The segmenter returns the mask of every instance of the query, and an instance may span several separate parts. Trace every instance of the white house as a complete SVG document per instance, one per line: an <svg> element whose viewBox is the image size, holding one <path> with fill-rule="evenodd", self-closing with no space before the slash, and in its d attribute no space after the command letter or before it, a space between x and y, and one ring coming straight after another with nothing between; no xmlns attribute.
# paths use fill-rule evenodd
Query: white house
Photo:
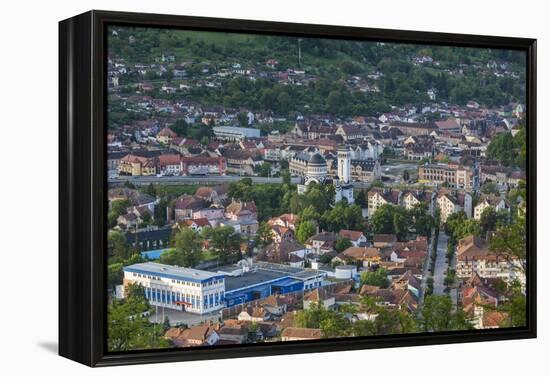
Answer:
<svg viewBox="0 0 550 377"><path fill-rule="evenodd" d="M474 219L479 220L482 214L485 209L490 207L494 208L495 212L498 212L503 210L510 211L510 206L504 198L497 197L493 195L489 195L481 198L478 203L474 208Z"/></svg>

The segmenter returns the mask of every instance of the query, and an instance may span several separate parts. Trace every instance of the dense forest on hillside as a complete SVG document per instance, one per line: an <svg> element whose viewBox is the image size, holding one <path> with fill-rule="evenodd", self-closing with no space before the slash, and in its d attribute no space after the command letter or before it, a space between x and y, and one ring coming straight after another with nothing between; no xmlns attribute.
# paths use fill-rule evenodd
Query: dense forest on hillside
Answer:
<svg viewBox="0 0 550 377"><path fill-rule="evenodd" d="M122 58L132 67L135 63L151 64L169 50L175 55L177 63L186 63L187 78L200 77L202 68L208 67L210 73L235 64L255 70L257 74L254 80L244 77L224 79L220 87L194 87L184 96L205 104L233 107L243 106L258 111L268 110L284 115L295 113L327 113L341 116L358 115L376 115L389 110L391 105L420 104L429 103L428 89L436 89L437 101L463 105L470 99L491 107L504 105L511 101L525 102L525 54L520 51L342 40L187 31L147 28L116 28L116 34L109 37L109 55L113 58ZM281 85L269 72L283 71L288 68L300 69L313 78L305 85ZM350 84L350 78L354 77L376 87L380 91L359 91ZM127 75L121 84L136 82L143 79L137 76ZM267 59L277 59L277 68L268 68L265 63ZM423 57L429 57L435 64L417 61ZM176 99L183 94L175 93L164 97ZM298 46L301 52L298 58Z"/></svg>

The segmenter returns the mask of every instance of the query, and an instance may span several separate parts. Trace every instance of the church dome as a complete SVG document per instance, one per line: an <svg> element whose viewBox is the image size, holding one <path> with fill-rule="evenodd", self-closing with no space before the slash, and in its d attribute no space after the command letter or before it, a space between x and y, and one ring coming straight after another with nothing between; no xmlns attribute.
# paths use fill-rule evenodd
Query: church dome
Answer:
<svg viewBox="0 0 550 377"><path fill-rule="evenodd" d="M321 165L325 165L326 163L326 161L322 155L318 153L314 153L310 158L308 162L309 162L309 164Z"/></svg>

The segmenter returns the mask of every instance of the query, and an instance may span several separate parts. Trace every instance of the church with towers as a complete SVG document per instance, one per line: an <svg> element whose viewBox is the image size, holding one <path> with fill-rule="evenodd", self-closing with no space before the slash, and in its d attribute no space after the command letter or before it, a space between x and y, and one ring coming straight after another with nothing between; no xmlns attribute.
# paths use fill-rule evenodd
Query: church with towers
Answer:
<svg viewBox="0 0 550 377"><path fill-rule="evenodd" d="M335 187L335 201L336 203L345 198L349 204L354 204L353 189L351 182L351 161L352 153L348 146L340 145L337 151L337 168L338 176L333 179L328 178L328 169L326 159L319 153L315 153L305 162L307 166L303 184L298 184L298 193L302 194L306 192L308 187L311 183L323 184L332 181Z"/></svg>

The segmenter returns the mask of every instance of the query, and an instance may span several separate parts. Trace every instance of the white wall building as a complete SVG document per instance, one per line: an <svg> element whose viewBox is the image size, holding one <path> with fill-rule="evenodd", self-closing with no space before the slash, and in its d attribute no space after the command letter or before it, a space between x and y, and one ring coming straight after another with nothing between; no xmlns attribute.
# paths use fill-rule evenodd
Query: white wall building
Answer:
<svg viewBox="0 0 550 377"><path fill-rule="evenodd" d="M242 140L246 138L260 138L260 130L253 128L238 127L226 126L221 126L219 127L213 127L213 131L216 138L223 140L237 141Z"/></svg>
<svg viewBox="0 0 550 377"><path fill-rule="evenodd" d="M148 262L124 267L124 285L136 283L144 287L146 296L151 305L158 306L200 314L216 311L224 307L225 281L223 274L193 269Z"/></svg>

